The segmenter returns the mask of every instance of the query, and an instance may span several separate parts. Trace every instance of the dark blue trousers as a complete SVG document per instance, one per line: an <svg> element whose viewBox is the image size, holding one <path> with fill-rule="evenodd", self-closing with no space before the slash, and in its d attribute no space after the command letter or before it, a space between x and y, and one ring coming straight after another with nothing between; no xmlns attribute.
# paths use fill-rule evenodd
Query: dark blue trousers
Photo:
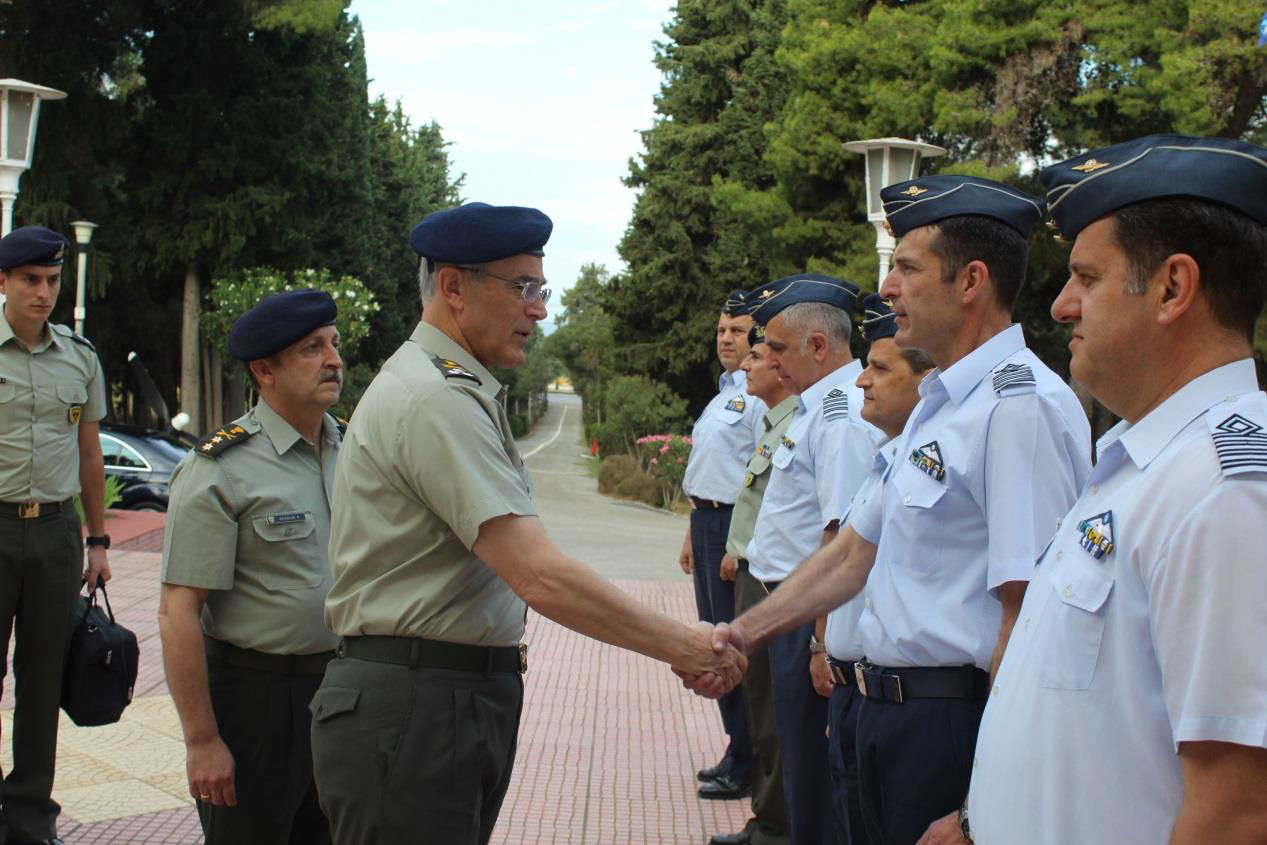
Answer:
<svg viewBox="0 0 1267 845"><path fill-rule="evenodd" d="M720 580L720 565L730 524L732 507L692 509L690 520L691 543L694 561L693 577L699 618L710 623L729 622L734 619L734 583ZM729 738L729 746L723 758L734 776L744 780L751 775L753 753L743 689L738 686L718 700L723 726Z"/></svg>
<svg viewBox="0 0 1267 845"><path fill-rule="evenodd" d="M814 623L808 623L772 640L769 645L776 727L782 759L784 791L793 845L844 845L837 839L827 758L828 741L826 736L828 701L814 690L809 671L809 643Z"/></svg>
<svg viewBox="0 0 1267 845"><path fill-rule="evenodd" d="M833 805L838 840L849 845L870 845L862 817L859 796L858 766L856 744L858 714L863 699L855 685L844 686L837 683L829 700L829 738L828 761L831 776Z"/></svg>

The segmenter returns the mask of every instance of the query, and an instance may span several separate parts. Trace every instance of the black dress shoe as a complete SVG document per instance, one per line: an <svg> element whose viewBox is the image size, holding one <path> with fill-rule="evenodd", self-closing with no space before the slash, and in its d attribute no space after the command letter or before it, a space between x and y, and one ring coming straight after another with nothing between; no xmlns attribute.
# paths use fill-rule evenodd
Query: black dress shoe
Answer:
<svg viewBox="0 0 1267 845"><path fill-rule="evenodd" d="M715 780L729 771L728 761L724 758L715 765L702 769L697 772L697 779L701 782L707 782Z"/></svg>
<svg viewBox="0 0 1267 845"><path fill-rule="evenodd" d="M729 834L718 834L713 836L709 841L709 845L750 845L751 841L750 834L745 830L737 833Z"/></svg>
<svg viewBox="0 0 1267 845"><path fill-rule="evenodd" d="M699 787L697 793L700 798L712 800L735 800L748 796L751 792L751 778L738 779L727 773L711 781L706 782Z"/></svg>

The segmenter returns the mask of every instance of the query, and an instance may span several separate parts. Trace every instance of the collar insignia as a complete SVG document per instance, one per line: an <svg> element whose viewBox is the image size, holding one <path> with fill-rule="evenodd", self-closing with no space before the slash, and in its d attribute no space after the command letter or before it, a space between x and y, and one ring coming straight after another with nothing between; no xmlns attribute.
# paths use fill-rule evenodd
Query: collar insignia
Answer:
<svg viewBox="0 0 1267 845"><path fill-rule="evenodd" d="M923 472L937 481L944 482L945 470L938 443L935 440L912 451L909 457L910 462Z"/></svg>
<svg viewBox="0 0 1267 845"><path fill-rule="evenodd" d="M1110 163L1098 161L1096 158L1091 158L1082 164L1072 167L1073 170L1085 173L1091 173L1103 168L1110 166Z"/></svg>
<svg viewBox="0 0 1267 845"><path fill-rule="evenodd" d="M929 191L915 185L911 185L905 190L899 193L907 196L914 197L918 196Z"/></svg>
<svg viewBox="0 0 1267 845"><path fill-rule="evenodd" d="M1114 547L1112 524L1112 511L1105 512L1078 522L1077 528L1081 536L1080 546L1094 558L1098 560L1111 553Z"/></svg>

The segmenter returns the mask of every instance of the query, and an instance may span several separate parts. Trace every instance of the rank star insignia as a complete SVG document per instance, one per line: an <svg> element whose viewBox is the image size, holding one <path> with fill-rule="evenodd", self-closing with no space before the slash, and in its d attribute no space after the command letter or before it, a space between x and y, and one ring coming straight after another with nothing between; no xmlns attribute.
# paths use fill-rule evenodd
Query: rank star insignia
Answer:
<svg viewBox="0 0 1267 845"><path fill-rule="evenodd" d="M725 404L725 410L740 412L744 411L746 406L743 397L735 396Z"/></svg>
<svg viewBox="0 0 1267 845"><path fill-rule="evenodd" d="M1091 158L1082 164L1072 167L1073 170L1085 173L1091 173L1111 165L1108 163L1099 161L1095 158Z"/></svg>
<svg viewBox="0 0 1267 845"><path fill-rule="evenodd" d="M911 185L905 190L899 193L907 196L914 197L918 196L929 191L915 185Z"/></svg>
<svg viewBox="0 0 1267 845"><path fill-rule="evenodd" d="M912 451L909 457L910 462L923 472L938 481L944 481L945 471L938 443L935 440Z"/></svg>
<svg viewBox="0 0 1267 845"><path fill-rule="evenodd" d="M1078 522L1077 528L1081 536L1079 545L1096 559L1100 559L1111 553L1114 548L1111 510L1091 517Z"/></svg>

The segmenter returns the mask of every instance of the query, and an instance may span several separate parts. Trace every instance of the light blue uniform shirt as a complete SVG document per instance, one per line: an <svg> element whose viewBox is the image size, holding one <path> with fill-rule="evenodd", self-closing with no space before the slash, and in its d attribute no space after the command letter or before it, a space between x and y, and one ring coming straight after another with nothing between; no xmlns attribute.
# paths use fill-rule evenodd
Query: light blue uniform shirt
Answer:
<svg viewBox="0 0 1267 845"><path fill-rule="evenodd" d="M864 656L858 626L865 601L865 589L831 612L827 617L824 641L831 657L840 661L857 660ZM874 456L872 470L851 502L850 508L859 507L879 494L882 489L886 472L893 459L897 444L897 438L884 444Z"/></svg>
<svg viewBox="0 0 1267 845"><path fill-rule="evenodd" d="M743 485L747 462L764 431L762 420L767 408L763 401L746 393L746 373L740 369L730 373L723 373L719 380L719 393L711 400L695 423L692 432L692 446L683 483L683 490L689 496L732 504Z"/></svg>
<svg viewBox="0 0 1267 845"><path fill-rule="evenodd" d="M862 484L871 466L882 433L861 419L862 392L855 383L862 370L861 362L852 360L801 392L792 422L771 459L771 475L746 555L752 575L763 582L781 581L820 547L824 529L847 510L849 500Z"/></svg>
<svg viewBox="0 0 1267 845"><path fill-rule="evenodd" d="M1194 379L1135 424L1119 423L1097 443L1098 463L1034 573L981 724L968 808L976 843L1166 843L1184 796L1179 742L1216 741L1267 748L1267 663L1261 652L1267 640L1267 564L1267 396L1258 390L1253 361L1245 358Z"/></svg>
<svg viewBox="0 0 1267 845"><path fill-rule="evenodd" d="M1086 415L1070 388L1025 348L1021 326L1013 324L944 371L935 368L919 385L921 398L907 422L881 495L852 511L849 523L860 536L878 545L876 562L868 578L860 629L866 657L879 666L930 667L972 664L988 671L999 633L1002 606L995 592L1001 583L1030 580L1034 563L1077 494L1090 469L1090 432Z"/></svg>

